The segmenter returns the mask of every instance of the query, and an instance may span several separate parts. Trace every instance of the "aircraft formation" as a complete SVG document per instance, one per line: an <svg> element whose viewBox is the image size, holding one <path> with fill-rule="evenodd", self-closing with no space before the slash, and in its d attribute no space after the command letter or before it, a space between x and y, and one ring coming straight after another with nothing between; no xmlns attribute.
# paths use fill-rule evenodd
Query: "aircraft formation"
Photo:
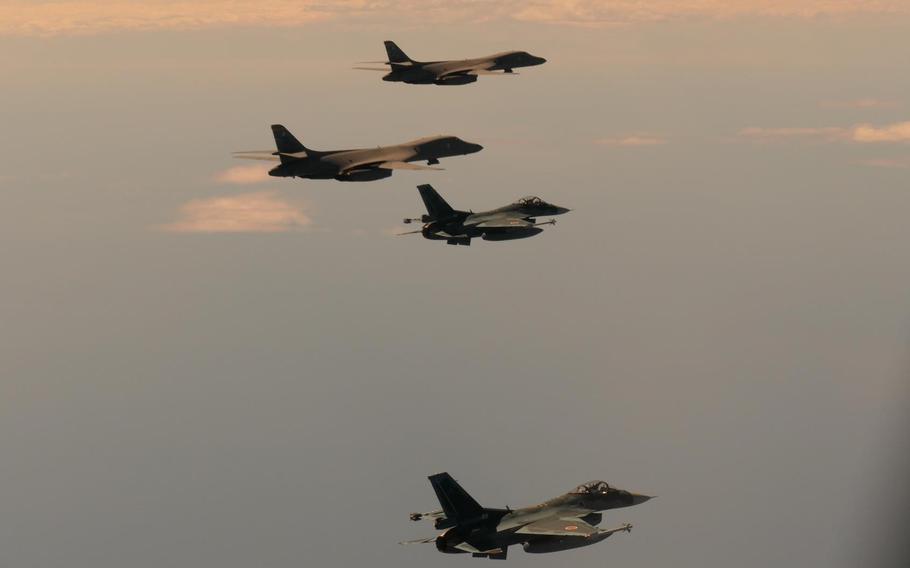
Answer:
<svg viewBox="0 0 910 568"><path fill-rule="evenodd" d="M441 533L432 537L406 541L400 544L434 543L440 552L452 554L470 554L475 558L506 559L510 545L521 545L526 553L549 553L588 546L602 541L618 532L631 532L632 525L627 523L608 529L598 528L604 511L641 504L652 498L613 487L602 481L587 482L569 492L536 505L514 510L482 507L447 472L428 476L442 508L424 513L410 513L411 521L430 519ZM437 170L441 159L471 154L484 150L481 145L450 135L431 136L393 145L341 150L316 150L306 147L283 125L274 123L271 127L277 149L235 152L236 158L278 162L269 172L270 176L357 182L366 182L390 177L397 170ZM422 228L400 234L420 234L427 240L441 240L451 245L469 246L475 237L491 242L529 238L543 232L542 225L555 225L555 218L540 222L537 217L553 217L570 212L568 208L549 203L538 197L526 197L492 210L476 212L455 209L428 183L416 186L427 212L419 217L403 219L404 224L422 223ZM540 65L547 61L524 51L512 51L471 59L423 62L410 59L393 41L385 41L388 61L374 62L388 66L381 68L354 68L385 71L383 81L423 85L462 85L475 82L480 75L514 75L516 68Z"/></svg>
<svg viewBox="0 0 910 568"><path fill-rule="evenodd" d="M395 170L441 170L439 159L476 153L483 150L483 146L449 135L430 136L402 143L372 148L336 150L316 150L305 147L284 125L274 123L271 127L277 151L255 150L234 152L234 158L279 162L269 172L269 176L314 179L331 179L350 182L367 182L391 177ZM527 197L506 206L479 214L452 209L430 185L419 185L418 189L427 208L427 214L418 219L405 219L405 224L418 220L425 224L419 232L428 240L444 240L447 244L469 246L474 237L489 241L498 241L528 238L543 232L542 225L555 225L555 220L538 222L536 217L542 215L550 216L566 213L569 209L551 205L537 197ZM475 82L480 75L514 75L517 68L541 65L547 60L524 51L509 51L471 59L422 62L411 59L392 41L384 41L389 61L369 62L385 64L388 68L354 67L360 69L388 71L382 80L410 84L461 85Z"/></svg>

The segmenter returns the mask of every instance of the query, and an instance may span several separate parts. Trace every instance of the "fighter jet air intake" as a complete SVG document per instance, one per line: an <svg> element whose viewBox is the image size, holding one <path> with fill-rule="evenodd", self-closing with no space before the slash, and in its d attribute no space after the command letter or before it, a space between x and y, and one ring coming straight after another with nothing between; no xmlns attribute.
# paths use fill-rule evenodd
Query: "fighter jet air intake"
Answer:
<svg viewBox="0 0 910 568"><path fill-rule="evenodd" d="M274 161L281 162L269 171L269 175L276 177L297 177L313 179L334 179L340 181L370 181L390 177L395 169L418 170L439 170L443 168L433 167L442 158L476 153L483 149L481 145L464 141L454 136L437 136L422 138L401 144L362 149L320 151L307 148L282 125L276 124L271 126L278 151L243 151L234 153L235 158ZM418 161L427 161L427 166L412 163Z"/></svg>
<svg viewBox="0 0 910 568"><path fill-rule="evenodd" d="M411 513L410 520L433 519L435 529L443 531L438 536L402 542L401 544L434 543L440 552L453 554L468 553L477 558L506 559L509 546L521 544L526 553L549 553L587 546L600 542L616 532L631 532L632 525L625 523L610 529L597 528L602 519L602 511L641 504L653 497L614 488L602 481L593 481L580 485L571 491L537 505L514 510L486 508L480 505L446 472L428 476L442 508L425 513Z"/></svg>
<svg viewBox="0 0 910 568"><path fill-rule="evenodd" d="M526 197L508 205L495 209L478 213L455 210L441 197L431 185L426 184L417 186L428 213L418 218L404 218L403 223L421 222L425 225L419 230L405 233L401 235L421 233L428 240L445 240L447 244L470 246L472 238L478 237L490 241L498 241L520 239L533 236L543 232L541 225L555 225L555 220L538 222L535 217L560 215L571 210L548 203L537 197Z"/></svg>
<svg viewBox="0 0 910 568"><path fill-rule="evenodd" d="M410 84L460 85L476 82L479 75L506 75L513 74L515 68L541 65L547 60L524 51L509 51L472 59L422 62L411 59L392 41L384 41L389 61L367 62L363 63L379 63L389 66L388 68L354 67L363 70L388 71L382 80L392 82L402 82Z"/></svg>

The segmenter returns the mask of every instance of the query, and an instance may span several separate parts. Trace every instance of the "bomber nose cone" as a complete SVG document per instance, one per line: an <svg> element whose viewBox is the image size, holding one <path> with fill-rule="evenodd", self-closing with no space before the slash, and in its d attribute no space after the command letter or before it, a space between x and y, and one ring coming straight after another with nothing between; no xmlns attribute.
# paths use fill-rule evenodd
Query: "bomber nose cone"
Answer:
<svg viewBox="0 0 910 568"><path fill-rule="evenodd" d="M483 148L483 146L479 144L469 143L467 143L467 152L465 153L475 153L481 151Z"/></svg>
<svg viewBox="0 0 910 568"><path fill-rule="evenodd" d="M534 61L535 63L535 65L539 65L547 62L548 61L544 58L540 57L536 57Z"/></svg>

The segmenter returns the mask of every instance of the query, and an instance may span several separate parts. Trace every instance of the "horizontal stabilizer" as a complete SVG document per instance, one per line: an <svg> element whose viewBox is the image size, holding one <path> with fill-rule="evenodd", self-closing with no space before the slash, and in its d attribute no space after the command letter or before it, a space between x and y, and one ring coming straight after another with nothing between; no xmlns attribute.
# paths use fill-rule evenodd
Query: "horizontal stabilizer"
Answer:
<svg viewBox="0 0 910 568"><path fill-rule="evenodd" d="M280 161L280 158L274 155L268 155L264 154L260 155L252 154L238 154L234 153L233 157L239 159L258 160L267 161L271 161L275 162Z"/></svg>
<svg viewBox="0 0 910 568"><path fill-rule="evenodd" d="M437 537L429 537L421 539L417 539L399 542L400 546L401 545L422 544L431 543L435 541Z"/></svg>
<svg viewBox="0 0 910 568"><path fill-rule="evenodd" d="M277 154L280 156L288 157L296 159L304 159L308 157L308 153L305 151L301 151L297 152L278 152Z"/></svg>

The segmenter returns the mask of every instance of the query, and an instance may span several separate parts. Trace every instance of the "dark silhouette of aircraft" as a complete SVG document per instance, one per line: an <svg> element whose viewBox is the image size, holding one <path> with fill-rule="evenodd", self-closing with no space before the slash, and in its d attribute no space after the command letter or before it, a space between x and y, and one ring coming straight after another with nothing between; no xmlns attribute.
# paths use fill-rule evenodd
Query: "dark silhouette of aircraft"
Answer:
<svg viewBox="0 0 910 568"><path fill-rule="evenodd" d="M560 215L571 210L545 202L537 197L527 197L505 206L488 211L478 213L455 210L441 197L431 185L426 184L417 186L428 213L418 218L405 218L404 223L408 224L415 221L424 223L423 229L401 234L412 234L421 233L426 239L443 240L452 245L470 245L472 237L490 241L500 241L526 238L539 234L544 230L539 225L551 224L555 226L555 220L537 222L535 217Z"/></svg>
<svg viewBox="0 0 910 568"><path fill-rule="evenodd" d="M546 59L532 55L524 51L509 51L472 59L423 62L412 60L393 41L384 41L389 61L368 62L364 63L382 63L390 68L355 67L355 69L389 71L382 79L386 81L413 84L458 85L475 82L479 75L494 75L513 74L515 68L539 65L545 63Z"/></svg>
<svg viewBox="0 0 910 568"><path fill-rule="evenodd" d="M602 541L616 532L630 532L632 527L628 522L612 529L597 528L602 519L602 511L641 504L652 498L612 487L602 481L593 481L580 485L571 491L537 505L519 509L496 509L481 507L447 472L428 476L442 508L425 513L410 513L411 520L433 519L435 528L444 532L434 537L404 542L400 544L434 543L440 552L453 554L470 553L474 557L506 559L509 546L521 544L526 553L548 553L588 546Z"/></svg>
<svg viewBox="0 0 910 568"><path fill-rule="evenodd" d="M401 144L362 149L320 151L307 148L282 125L276 124L271 126L278 151L246 151L233 153L236 158L275 161L281 162L269 171L269 175L277 177L297 177L313 179L334 179L340 181L369 181L390 177L395 169L418 170L439 170L443 168L433 167L441 158L475 153L483 149L481 145L468 142L454 136L438 136L422 138ZM427 166L412 163L426 160Z"/></svg>

